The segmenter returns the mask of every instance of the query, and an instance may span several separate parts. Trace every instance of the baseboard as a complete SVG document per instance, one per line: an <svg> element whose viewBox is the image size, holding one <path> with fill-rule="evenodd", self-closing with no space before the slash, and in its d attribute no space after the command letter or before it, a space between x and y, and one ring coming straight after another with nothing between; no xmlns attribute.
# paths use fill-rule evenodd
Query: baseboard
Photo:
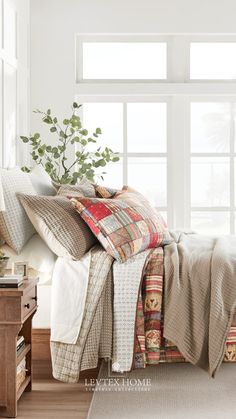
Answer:
<svg viewBox="0 0 236 419"><path fill-rule="evenodd" d="M50 347L50 329L32 329L32 351L33 373L33 379L48 379L52 378L52 369ZM81 379L85 379L96 378L99 370L99 365L98 368L92 370L88 370L81 372L80 377Z"/></svg>

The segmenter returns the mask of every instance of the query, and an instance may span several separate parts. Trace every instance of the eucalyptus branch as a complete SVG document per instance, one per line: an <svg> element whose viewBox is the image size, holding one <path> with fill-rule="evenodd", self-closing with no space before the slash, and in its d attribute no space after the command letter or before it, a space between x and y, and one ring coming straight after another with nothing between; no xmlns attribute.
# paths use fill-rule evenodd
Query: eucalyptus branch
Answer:
<svg viewBox="0 0 236 419"><path fill-rule="evenodd" d="M58 121L57 117L52 117L50 108L45 112L38 109L34 112L40 114L44 123L48 125L50 133L57 135L58 139L55 145L44 143L39 133L36 133L28 137L24 136L19 137L24 143L28 143L31 148L31 155L36 164L42 165L48 174L51 176L52 180L56 181L62 184L75 184L77 180L86 177L90 180L94 180L94 176L99 176L98 170L104 167L111 162L115 162L119 160L118 155L109 148L102 149L99 146L92 154L87 151L90 143L97 143L99 137L102 133L101 128L96 128L95 132L90 136L88 132L82 125L80 118L77 114L77 110L82 106L74 102L72 106L72 113L70 117L63 120L63 127ZM80 151L75 152L75 157L73 161L68 167L66 163L68 152L77 142L80 146ZM22 170L29 172L31 168L23 167ZM78 169L74 170L77 163ZM63 173L61 175L61 169L63 169Z"/></svg>

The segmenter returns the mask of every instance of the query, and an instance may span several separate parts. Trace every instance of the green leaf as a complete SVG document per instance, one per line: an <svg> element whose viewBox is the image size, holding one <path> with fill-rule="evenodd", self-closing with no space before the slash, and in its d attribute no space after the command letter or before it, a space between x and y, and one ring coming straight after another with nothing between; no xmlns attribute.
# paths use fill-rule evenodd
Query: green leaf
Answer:
<svg viewBox="0 0 236 419"><path fill-rule="evenodd" d="M66 149L66 146L64 145L60 146L58 146L58 149L61 150L59 151L63 153Z"/></svg>
<svg viewBox="0 0 236 419"><path fill-rule="evenodd" d="M79 132L84 136L87 136L88 134L88 130L84 129Z"/></svg>
<svg viewBox="0 0 236 419"><path fill-rule="evenodd" d="M93 133L93 136L97 138L98 138L98 135L95 133Z"/></svg>
<svg viewBox="0 0 236 419"><path fill-rule="evenodd" d="M88 137L88 142L96 143L97 141L90 137L89 139Z"/></svg>
<svg viewBox="0 0 236 419"><path fill-rule="evenodd" d="M45 152L43 148L39 148L38 151L38 153L40 157L44 156Z"/></svg>
<svg viewBox="0 0 236 419"><path fill-rule="evenodd" d="M96 134L102 134L101 128L96 128Z"/></svg>
<svg viewBox="0 0 236 419"><path fill-rule="evenodd" d="M56 117L53 119L54 124L55 122L55 125L58 121Z"/></svg>
<svg viewBox="0 0 236 419"><path fill-rule="evenodd" d="M84 139L82 139L81 142L82 145L85 146L87 145L87 141Z"/></svg>
<svg viewBox="0 0 236 419"><path fill-rule="evenodd" d="M25 143L28 143L29 142L29 138L24 136L20 136L21 140Z"/></svg>
<svg viewBox="0 0 236 419"><path fill-rule="evenodd" d="M54 167L52 163L48 162L46 162L45 167L45 169L48 173L51 172Z"/></svg>
<svg viewBox="0 0 236 419"><path fill-rule="evenodd" d="M36 140L38 140L40 138L40 134L39 133L35 133L33 138Z"/></svg>
<svg viewBox="0 0 236 419"><path fill-rule="evenodd" d="M75 102L73 102L73 107L74 109L78 108L78 104Z"/></svg>
<svg viewBox="0 0 236 419"><path fill-rule="evenodd" d="M97 163L96 161L94 165L96 166L94 167L102 167L106 166L106 161L103 159L98 160Z"/></svg>
<svg viewBox="0 0 236 419"><path fill-rule="evenodd" d="M31 171L28 167L24 166L21 168L22 171L26 173L30 173Z"/></svg>
<svg viewBox="0 0 236 419"><path fill-rule="evenodd" d="M47 111L47 115L51 115L51 110L49 108Z"/></svg>
<svg viewBox="0 0 236 419"><path fill-rule="evenodd" d="M50 130L52 132L56 132L57 130L57 128L55 127L51 127Z"/></svg>
<svg viewBox="0 0 236 419"><path fill-rule="evenodd" d="M64 125L69 125L70 121L69 119L64 119L63 122Z"/></svg>
<svg viewBox="0 0 236 419"><path fill-rule="evenodd" d="M112 162L117 162L121 159L118 157L113 157L112 160Z"/></svg>
<svg viewBox="0 0 236 419"><path fill-rule="evenodd" d="M57 147L53 147L52 149L52 153L57 153L58 152L58 148Z"/></svg>
<svg viewBox="0 0 236 419"><path fill-rule="evenodd" d="M47 146L46 149L47 152L51 152L52 151L52 147L51 146Z"/></svg>
<svg viewBox="0 0 236 419"><path fill-rule="evenodd" d="M48 124L52 124L52 118L49 116L43 118L43 122L44 122Z"/></svg>
<svg viewBox="0 0 236 419"><path fill-rule="evenodd" d="M66 138L67 138L66 134L61 130L60 132L60 136L65 139Z"/></svg>

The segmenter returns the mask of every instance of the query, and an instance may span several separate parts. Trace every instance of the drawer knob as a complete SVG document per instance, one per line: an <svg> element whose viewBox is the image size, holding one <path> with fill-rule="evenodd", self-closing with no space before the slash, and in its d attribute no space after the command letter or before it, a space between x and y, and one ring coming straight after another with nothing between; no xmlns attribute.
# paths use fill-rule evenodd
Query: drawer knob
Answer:
<svg viewBox="0 0 236 419"><path fill-rule="evenodd" d="M26 305L25 303L25 308L30 309L30 304L28 302Z"/></svg>
<svg viewBox="0 0 236 419"><path fill-rule="evenodd" d="M37 296L33 297L31 298L37 302Z"/></svg>

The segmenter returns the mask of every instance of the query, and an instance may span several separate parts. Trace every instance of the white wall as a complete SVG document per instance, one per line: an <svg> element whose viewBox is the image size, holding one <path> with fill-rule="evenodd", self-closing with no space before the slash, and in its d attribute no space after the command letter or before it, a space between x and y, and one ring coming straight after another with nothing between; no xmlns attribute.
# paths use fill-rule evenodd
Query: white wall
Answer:
<svg viewBox="0 0 236 419"><path fill-rule="evenodd" d="M75 67L74 63L75 43L75 33L220 33L236 33L236 0L231 0L125 0L31 0L31 109L38 107L46 110L50 104L60 116L64 116L68 112L70 103L73 101L75 81ZM40 127L37 116L31 115L31 129L36 131Z"/></svg>
<svg viewBox="0 0 236 419"><path fill-rule="evenodd" d="M21 164L26 159L26 148L21 147L21 142L18 140L20 133L29 133L29 22L30 18L29 7L29 0L0 0L0 166L9 167L13 166L17 163Z"/></svg>
<svg viewBox="0 0 236 419"><path fill-rule="evenodd" d="M31 109L39 108L44 110L51 106L58 117L65 117L74 98L75 88L75 33L130 33L236 33L236 0L145 0L30 0L31 8ZM35 327L49 327L49 303L50 287L46 286L44 290L40 292L41 296L39 300L40 311L34 322ZM37 116L31 113L31 132L42 131L42 124ZM44 131L46 136L48 131Z"/></svg>

